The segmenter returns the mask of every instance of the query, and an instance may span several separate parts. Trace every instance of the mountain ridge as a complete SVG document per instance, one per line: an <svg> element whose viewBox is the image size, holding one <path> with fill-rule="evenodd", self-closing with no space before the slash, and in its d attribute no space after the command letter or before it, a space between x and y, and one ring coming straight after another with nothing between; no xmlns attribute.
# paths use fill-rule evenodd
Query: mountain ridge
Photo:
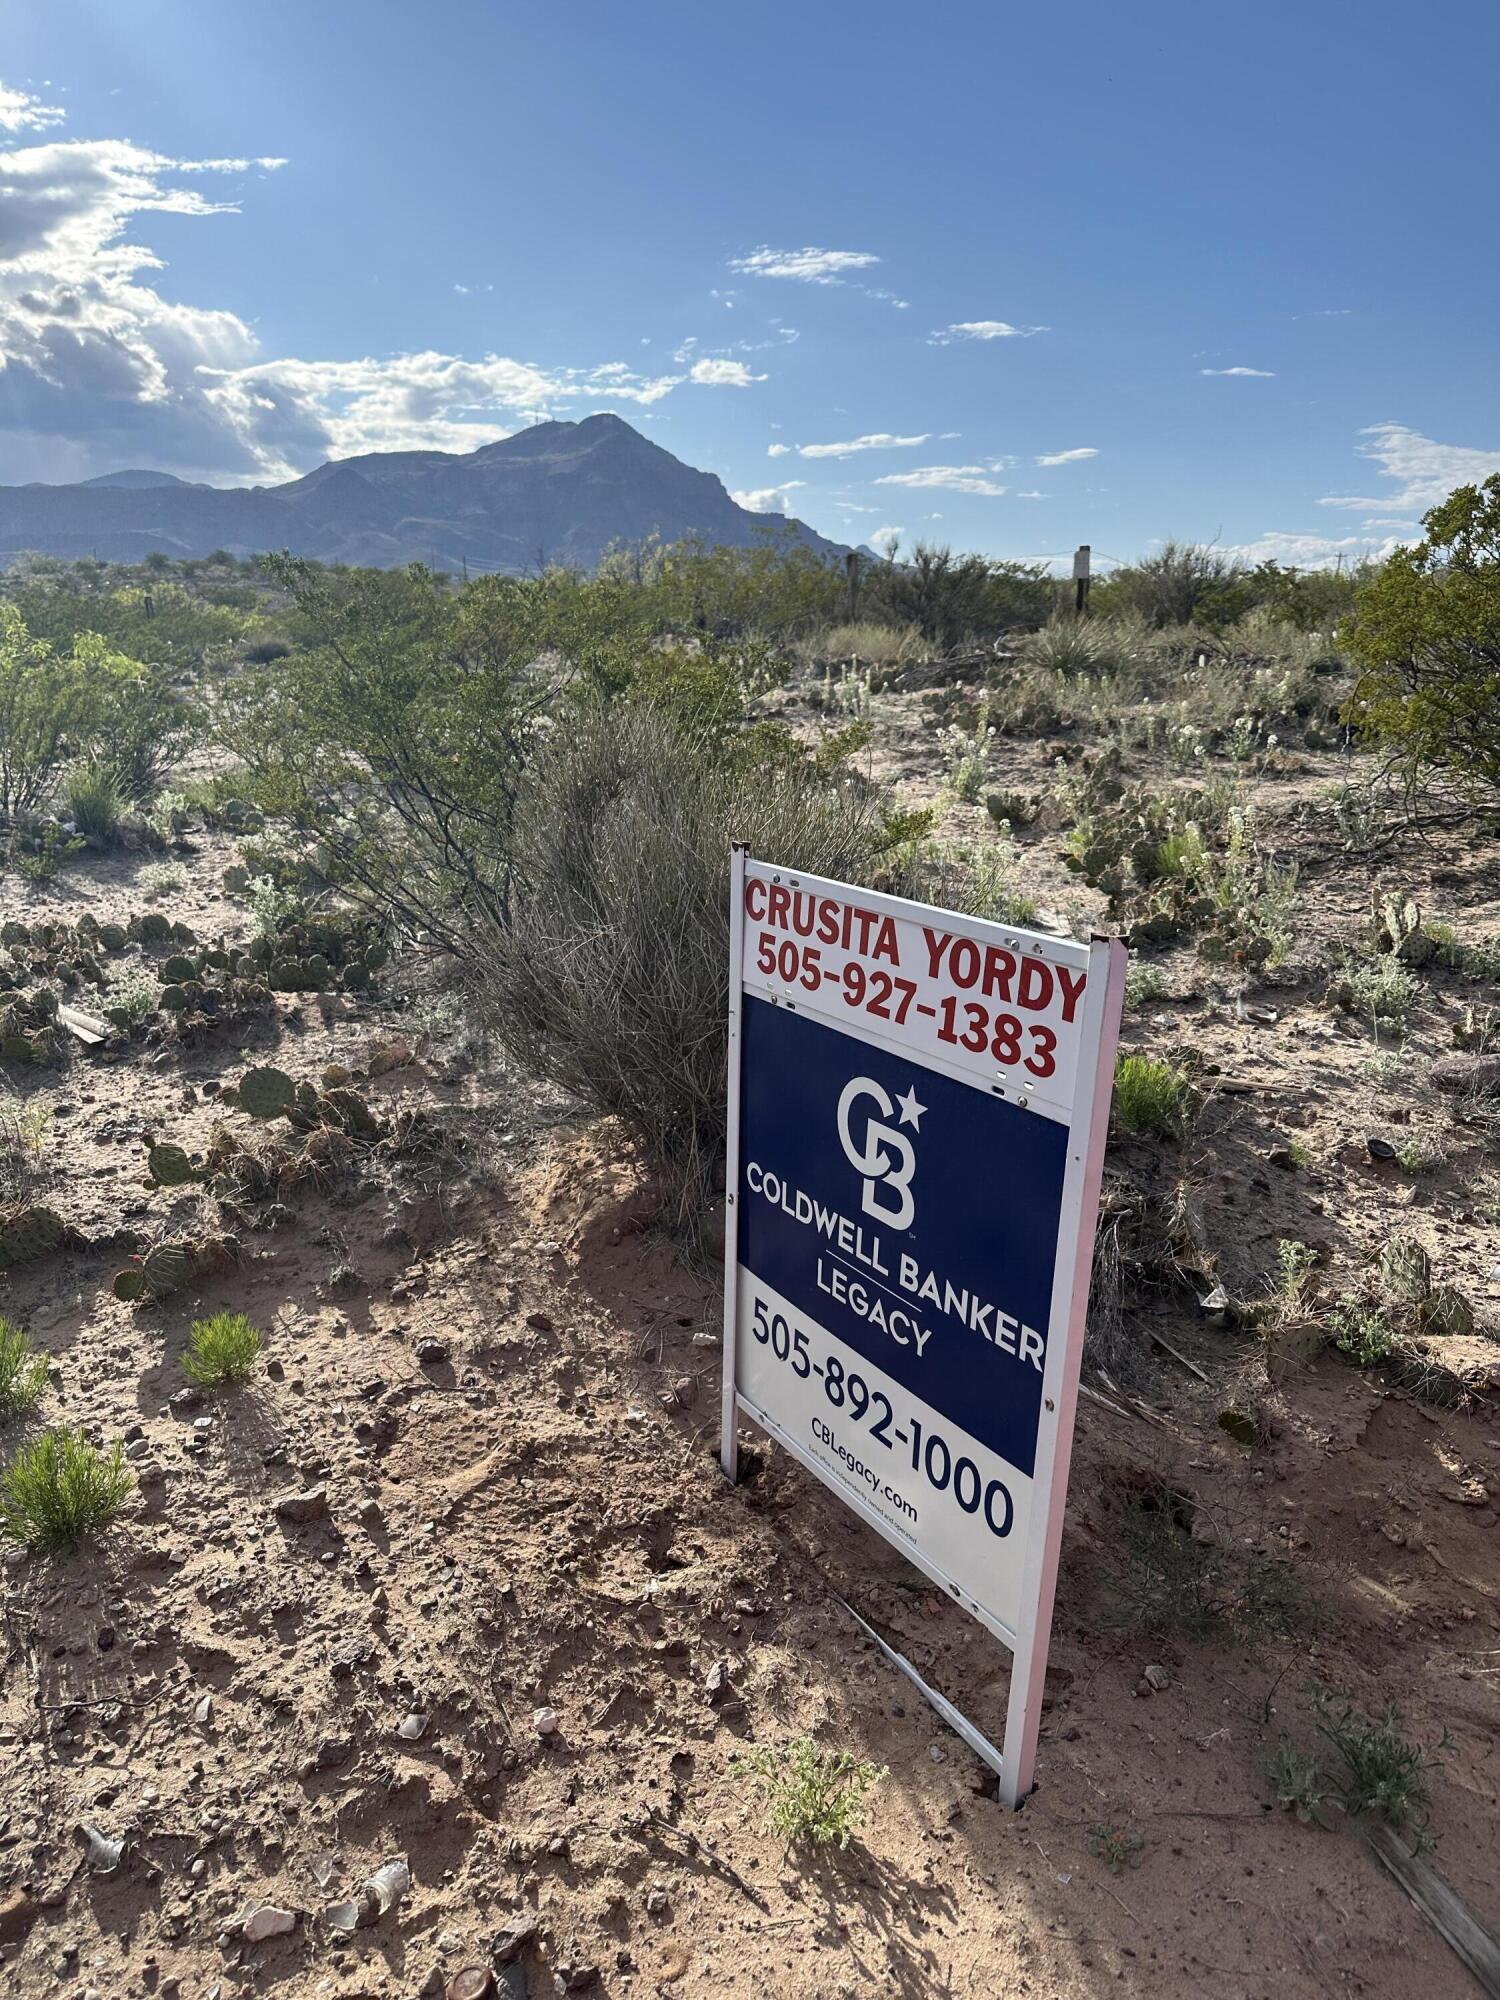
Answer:
<svg viewBox="0 0 1500 2000"><path fill-rule="evenodd" d="M593 569L609 546L657 537L668 543L696 537L711 545L750 546L767 537L786 536L825 557L841 557L846 550L792 517L753 512L737 504L717 476L691 467L610 412L579 419L547 421L467 453L421 450L366 453L329 461L296 479L274 486L219 488L137 466L72 484L0 486L0 566L25 553L137 562L152 551L183 559L223 549L242 556L283 549L323 561L391 568L418 559L441 569L523 573L556 561Z"/></svg>

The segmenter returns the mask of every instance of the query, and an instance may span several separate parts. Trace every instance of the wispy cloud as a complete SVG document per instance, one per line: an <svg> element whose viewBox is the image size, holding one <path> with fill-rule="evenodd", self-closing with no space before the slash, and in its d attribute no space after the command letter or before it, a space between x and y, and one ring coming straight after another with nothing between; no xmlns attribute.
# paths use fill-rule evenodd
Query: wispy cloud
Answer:
<svg viewBox="0 0 1500 2000"><path fill-rule="evenodd" d="M1236 365L1223 368L1203 368L1199 370L1200 375L1207 377L1232 377L1274 379L1274 372L1243 365Z"/></svg>
<svg viewBox="0 0 1500 2000"><path fill-rule="evenodd" d="M688 379L696 385L745 387L766 380L767 376L753 374L743 362L727 359L713 359L705 358L694 363L690 369Z"/></svg>
<svg viewBox="0 0 1500 2000"><path fill-rule="evenodd" d="M1378 496L1325 496L1319 505L1356 510L1422 512L1439 503L1458 485L1478 482L1500 470L1500 450L1441 444L1401 424L1383 423L1366 428L1360 435L1371 441L1358 447L1361 455L1376 462L1398 489Z"/></svg>
<svg viewBox="0 0 1500 2000"><path fill-rule="evenodd" d="M1008 489L989 477L987 467L971 466L929 466L906 472L883 475L873 483L880 485L890 485L918 489L944 489L980 495L995 496L1003 495Z"/></svg>
<svg viewBox="0 0 1500 2000"><path fill-rule="evenodd" d="M62 108L44 104L31 94L0 85L0 130L13 133L41 130L64 122L66 115Z"/></svg>
<svg viewBox="0 0 1500 2000"><path fill-rule="evenodd" d="M849 272L871 268L881 261L877 255L865 252L826 249L810 246L799 249L776 249L769 246L762 246L747 255L730 259L730 268L745 275L787 279L823 285L839 284Z"/></svg>
<svg viewBox="0 0 1500 2000"><path fill-rule="evenodd" d="M841 459L866 451L917 447L929 441L931 434L899 435L884 433L873 433L843 442L800 444L795 448L799 456L811 459L831 458ZM776 448L772 447L773 455L778 455Z"/></svg>
<svg viewBox="0 0 1500 2000"><path fill-rule="evenodd" d="M756 513L790 513L792 504L787 497L794 491L803 487L805 482L798 480L791 480L777 486L760 489L732 491L731 497L740 506Z"/></svg>
<svg viewBox="0 0 1500 2000"><path fill-rule="evenodd" d="M929 336L929 344L944 345L963 340L985 342L1003 339L1032 337L1050 330L1047 326L1021 326L998 320L979 320L949 324L946 328L934 330Z"/></svg>
<svg viewBox="0 0 1500 2000"><path fill-rule="evenodd" d="M1033 462L1039 467L1054 467L1089 460L1099 455L1097 448L1075 448L1059 452L1038 455Z"/></svg>
<svg viewBox="0 0 1500 2000"><path fill-rule="evenodd" d="M1398 544L1399 537L1390 536L1380 539L1357 537L1333 538L1286 532L1269 532L1248 543L1222 547L1221 554L1249 565L1270 561L1299 568L1314 569L1334 568L1340 563L1383 560Z"/></svg>
<svg viewBox="0 0 1500 2000"><path fill-rule="evenodd" d="M864 538L867 544L874 548L881 549L892 540L899 541L906 531L902 525L887 524L871 529Z"/></svg>

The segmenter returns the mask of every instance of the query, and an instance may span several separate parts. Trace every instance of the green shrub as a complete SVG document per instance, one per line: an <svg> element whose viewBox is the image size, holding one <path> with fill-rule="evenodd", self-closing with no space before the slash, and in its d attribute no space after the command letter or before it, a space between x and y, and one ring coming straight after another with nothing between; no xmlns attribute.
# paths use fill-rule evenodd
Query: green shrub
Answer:
<svg viewBox="0 0 1500 2000"><path fill-rule="evenodd" d="M186 881L185 871L179 864L159 862L148 864L140 869L135 876L135 886L147 901L152 901L183 887Z"/></svg>
<svg viewBox="0 0 1500 2000"><path fill-rule="evenodd" d="M108 1454L98 1451L79 1433L56 1429L21 1447L0 1475L0 1535L25 1546L55 1553L72 1547L80 1538L109 1524L123 1504L131 1484L118 1441Z"/></svg>
<svg viewBox="0 0 1500 2000"><path fill-rule="evenodd" d="M1480 486L1462 486L1424 516L1425 540L1397 551L1360 594L1346 634L1351 653L1361 672L1350 711L1366 739L1389 747L1413 795L1441 784L1466 805L1492 811L1500 802L1500 474L1493 474Z"/></svg>
<svg viewBox="0 0 1500 2000"><path fill-rule="evenodd" d="M261 1350L262 1336L245 1314L222 1311L192 1324L183 1366L190 1379L203 1386L220 1386L244 1382L253 1371Z"/></svg>
<svg viewBox="0 0 1500 2000"><path fill-rule="evenodd" d="M817 1848L835 1845L845 1850L866 1818L865 1798L888 1776L887 1770L846 1752L822 1751L807 1737L782 1747L765 1746L734 1756L732 1768L759 1778L767 1802L767 1825L784 1838L788 1847L800 1841Z"/></svg>
<svg viewBox="0 0 1500 2000"><path fill-rule="evenodd" d="M1067 676L1097 674L1113 664L1116 650L1110 628L1072 617L1056 618L1027 638L1022 647L1022 659L1028 667Z"/></svg>
<svg viewBox="0 0 1500 2000"><path fill-rule="evenodd" d="M1124 1130L1139 1136L1156 1136L1180 1139L1186 1135L1196 1114L1196 1092L1186 1076L1171 1064L1138 1053L1121 1051L1117 1057L1113 1105L1114 1116Z"/></svg>
<svg viewBox="0 0 1500 2000"><path fill-rule="evenodd" d="M867 787L804 760L688 725L649 702L584 705L538 756L518 796L507 922L482 926L475 943L475 1003L522 1062L597 1110L618 1116L650 1165L662 1174L680 1220L701 1211L724 1141L729 865L732 839L791 868L860 883L886 874L900 834Z"/></svg>
<svg viewBox="0 0 1500 2000"><path fill-rule="evenodd" d="M69 776L64 791L64 817L72 822L79 833L94 846L106 846L118 832L122 801L114 777L106 767L96 762L77 767Z"/></svg>
<svg viewBox="0 0 1500 2000"><path fill-rule="evenodd" d="M1124 996L1126 1008L1132 1010L1140 1008L1166 996L1170 989L1166 975L1160 967L1132 958L1127 970Z"/></svg>
<svg viewBox="0 0 1500 2000"><path fill-rule="evenodd" d="M1375 1366L1389 1357L1395 1344L1395 1336L1381 1306L1354 1294L1344 1294L1329 1313L1329 1327L1336 1347L1361 1366Z"/></svg>
<svg viewBox="0 0 1500 2000"><path fill-rule="evenodd" d="M804 650L810 659L838 662L848 661L883 667L897 667L921 658L925 649L920 631L913 625L880 624L870 620L837 625L815 635L805 643Z"/></svg>
<svg viewBox="0 0 1500 2000"><path fill-rule="evenodd" d="M0 1316L0 1422L10 1422L28 1414L35 1408L46 1388L48 1364L46 1356L34 1352L24 1330Z"/></svg>

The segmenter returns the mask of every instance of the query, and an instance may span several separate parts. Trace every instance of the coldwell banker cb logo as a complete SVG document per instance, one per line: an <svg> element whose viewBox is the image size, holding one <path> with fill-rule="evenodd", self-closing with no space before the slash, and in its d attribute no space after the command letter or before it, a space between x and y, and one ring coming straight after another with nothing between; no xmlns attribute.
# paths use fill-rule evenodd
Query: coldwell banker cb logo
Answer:
<svg viewBox="0 0 1500 2000"><path fill-rule="evenodd" d="M910 1228L915 1212L911 1188L917 1159L910 1139L888 1122L900 1105L899 1123L920 1132L920 1119L927 1107L918 1102L914 1087L895 1099L874 1079L857 1075L846 1084L837 1103L837 1127L844 1154L863 1179L862 1206L866 1213L899 1229ZM855 1131L862 1131L857 1144Z"/></svg>

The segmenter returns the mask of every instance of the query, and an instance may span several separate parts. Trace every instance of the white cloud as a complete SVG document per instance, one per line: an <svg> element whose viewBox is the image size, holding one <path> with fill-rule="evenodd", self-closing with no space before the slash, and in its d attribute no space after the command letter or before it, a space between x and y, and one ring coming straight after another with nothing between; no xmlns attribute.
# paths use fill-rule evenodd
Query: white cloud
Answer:
<svg viewBox="0 0 1500 2000"><path fill-rule="evenodd" d="M871 529L864 539L869 546L880 549L893 538L899 541L906 531L901 525L886 525Z"/></svg>
<svg viewBox="0 0 1500 2000"><path fill-rule="evenodd" d="M0 131L15 132L43 129L64 122L66 113L59 107L45 105L31 94L0 85Z"/></svg>
<svg viewBox="0 0 1500 2000"><path fill-rule="evenodd" d="M1025 500L1038 500L1045 499L1051 496L1040 490L1018 490L1014 497Z"/></svg>
<svg viewBox="0 0 1500 2000"><path fill-rule="evenodd" d="M1442 501L1456 486L1479 482L1500 470L1500 450L1440 444L1401 424L1381 423L1360 433L1372 442L1358 446L1361 455L1378 463L1386 477L1396 483L1397 490L1373 497L1325 496L1319 505L1349 509L1421 513Z"/></svg>
<svg viewBox="0 0 1500 2000"><path fill-rule="evenodd" d="M74 479L136 463L231 483L284 480L330 457L393 448L469 450L571 405L651 407L689 378L680 373L645 375L620 362L553 368L492 353L473 358L435 352L336 359L267 358L251 326L233 312L168 300L152 284L161 258L136 236L142 219L160 213L207 219L234 211L235 203L204 191L204 178L274 168L269 159L176 160L127 141L50 138L0 153L0 457L7 481ZM9 91L0 96L0 127L54 124L48 109ZM693 379L738 385L753 378L737 361L693 371Z"/></svg>
<svg viewBox="0 0 1500 2000"><path fill-rule="evenodd" d="M782 442L774 442L767 447L767 455L774 458L782 457L790 454L792 447Z"/></svg>
<svg viewBox="0 0 1500 2000"><path fill-rule="evenodd" d="M1206 377L1231 377L1273 379L1275 372L1242 365L1237 365L1224 368L1201 368L1199 374Z"/></svg>
<svg viewBox="0 0 1500 2000"><path fill-rule="evenodd" d="M1267 532L1250 543L1226 546L1220 551L1229 557L1251 565L1266 561L1307 569L1331 569L1341 561L1346 564L1383 559L1398 545L1399 538L1392 536L1377 540L1360 537L1334 538L1287 532Z"/></svg>
<svg viewBox="0 0 1500 2000"><path fill-rule="evenodd" d="M787 497L791 492L804 486L805 482L793 480L780 485L761 489L731 491L731 498L740 506L754 512L765 513L791 513L791 504Z"/></svg>
<svg viewBox="0 0 1500 2000"><path fill-rule="evenodd" d="M762 246L748 255L730 260L730 268L747 275L790 279L825 285L841 283L846 273L875 266L881 259L871 253L824 249L810 246L797 250L782 250Z"/></svg>
<svg viewBox="0 0 1500 2000"><path fill-rule="evenodd" d="M697 385L747 387L754 383L766 380L767 376L753 374L743 362L726 359L703 359L694 363L689 372L689 380Z"/></svg>
<svg viewBox="0 0 1500 2000"><path fill-rule="evenodd" d="M864 451L916 447L928 442L931 434L921 434L905 436L886 433L864 434L849 441L818 444L799 445L795 448L800 456L813 459L826 458L842 459Z"/></svg>
<svg viewBox="0 0 1500 2000"><path fill-rule="evenodd" d="M883 475L873 483L880 485L894 485L922 489L936 488L989 496L1003 495L1008 489L988 477L986 468L979 466L930 466L908 472Z"/></svg>
<svg viewBox="0 0 1500 2000"><path fill-rule="evenodd" d="M991 341L999 339L1026 338L1051 330L1044 326L1020 326L997 320L978 321L954 323L943 329L934 330L929 336L929 344L945 345L960 340Z"/></svg>
<svg viewBox="0 0 1500 2000"><path fill-rule="evenodd" d="M1054 453L1038 455L1033 462L1039 467L1055 467L1067 464L1091 459L1099 455L1097 448L1076 448Z"/></svg>

